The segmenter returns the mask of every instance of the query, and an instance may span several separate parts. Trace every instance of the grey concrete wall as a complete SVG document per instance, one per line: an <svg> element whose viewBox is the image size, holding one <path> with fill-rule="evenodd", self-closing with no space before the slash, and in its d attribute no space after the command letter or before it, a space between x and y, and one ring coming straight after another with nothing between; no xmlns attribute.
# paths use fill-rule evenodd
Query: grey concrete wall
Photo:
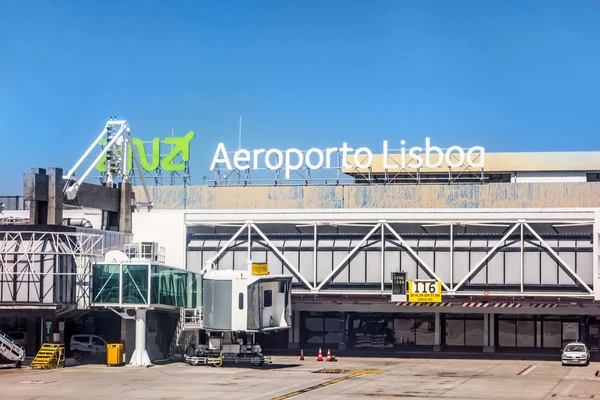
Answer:
<svg viewBox="0 0 600 400"><path fill-rule="evenodd" d="M600 183L561 182L563 183L503 183L480 185L393 185L297 186L249 186L245 187L173 186L150 187L155 207L161 209L289 209L334 208L527 208L550 207L600 207ZM137 198L143 197L143 187L135 186L134 191Z"/></svg>

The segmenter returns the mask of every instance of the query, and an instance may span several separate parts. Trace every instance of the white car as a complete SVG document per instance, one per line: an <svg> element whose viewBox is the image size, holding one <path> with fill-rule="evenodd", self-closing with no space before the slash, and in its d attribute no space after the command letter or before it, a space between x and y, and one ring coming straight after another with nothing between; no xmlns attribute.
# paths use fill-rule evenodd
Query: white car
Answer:
<svg viewBox="0 0 600 400"><path fill-rule="evenodd" d="M562 352L561 361L562 359L562 365L589 365L590 358L590 354L588 348L584 343L578 342L573 342L566 345Z"/></svg>
<svg viewBox="0 0 600 400"><path fill-rule="evenodd" d="M105 355L107 351L107 342L100 336L89 334L76 334L71 337L70 348L73 357L78 361L84 356L89 356L91 355L96 356Z"/></svg>

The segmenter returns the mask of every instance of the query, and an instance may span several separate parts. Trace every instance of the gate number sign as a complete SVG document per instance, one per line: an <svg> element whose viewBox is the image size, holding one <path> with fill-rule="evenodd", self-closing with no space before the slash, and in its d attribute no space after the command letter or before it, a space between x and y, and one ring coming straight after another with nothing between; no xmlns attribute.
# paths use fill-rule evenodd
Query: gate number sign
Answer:
<svg viewBox="0 0 600 400"><path fill-rule="evenodd" d="M438 303L442 301L442 297L441 282L433 280L414 280L408 282L408 302Z"/></svg>

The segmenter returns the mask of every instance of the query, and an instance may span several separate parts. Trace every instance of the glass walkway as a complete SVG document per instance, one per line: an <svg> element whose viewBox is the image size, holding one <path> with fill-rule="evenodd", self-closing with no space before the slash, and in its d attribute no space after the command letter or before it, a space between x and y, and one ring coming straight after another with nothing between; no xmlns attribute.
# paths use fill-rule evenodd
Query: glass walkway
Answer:
<svg viewBox="0 0 600 400"><path fill-rule="evenodd" d="M97 263L92 268L92 279L91 302L93 306L130 307L148 307L169 309L176 308L195 308L202 307L202 276L196 273L155 263L136 260L118 263Z"/></svg>

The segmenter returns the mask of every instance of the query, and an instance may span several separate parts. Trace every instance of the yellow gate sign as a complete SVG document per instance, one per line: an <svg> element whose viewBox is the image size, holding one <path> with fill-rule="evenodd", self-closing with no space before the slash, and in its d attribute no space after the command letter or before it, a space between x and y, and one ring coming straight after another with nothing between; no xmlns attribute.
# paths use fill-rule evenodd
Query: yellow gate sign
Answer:
<svg viewBox="0 0 600 400"><path fill-rule="evenodd" d="M408 282L408 302L431 303L438 303L442 301L442 287L440 281L430 280L414 280Z"/></svg>
<svg viewBox="0 0 600 400"><path fill-rule="evenodd" d="M268 264L266 263L253 263L252 266L252 275L268 275Z"/></svg>

